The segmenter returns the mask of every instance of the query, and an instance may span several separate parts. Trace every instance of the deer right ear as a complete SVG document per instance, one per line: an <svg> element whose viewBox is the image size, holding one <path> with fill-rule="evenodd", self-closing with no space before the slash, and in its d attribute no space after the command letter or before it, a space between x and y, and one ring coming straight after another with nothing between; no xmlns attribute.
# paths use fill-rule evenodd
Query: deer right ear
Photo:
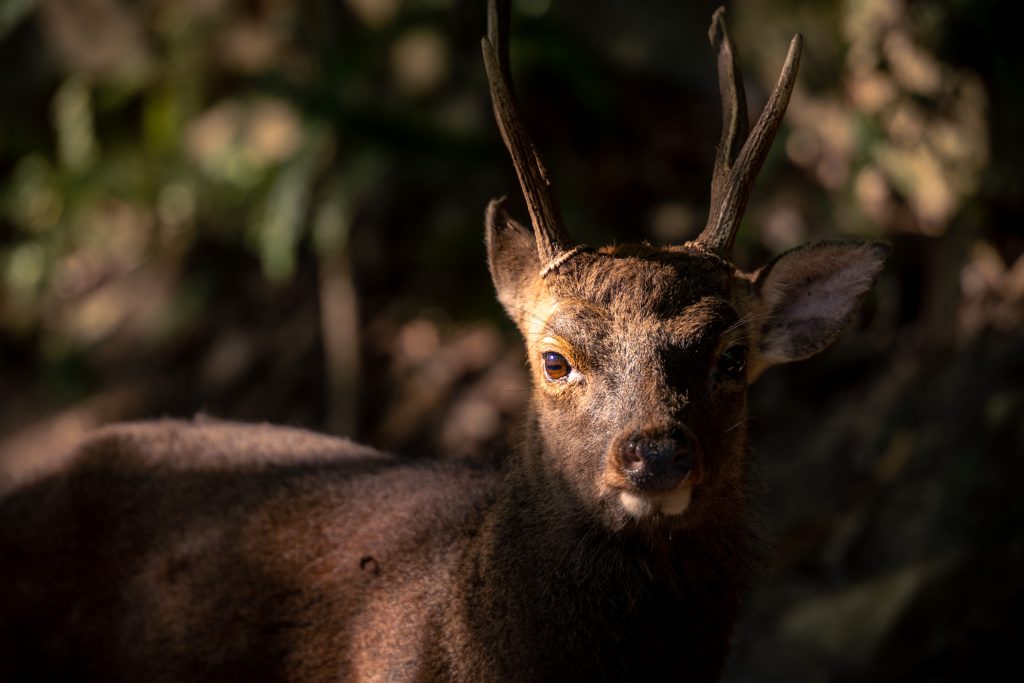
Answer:
<svg viewBox="0 0 1024 683"><path fill-rule="evenodd" d="M497 297L513 320L519 322L524 306L524 294L537 280L541 266L538 259L536 242L533 232L511 218L504 209L505 197L491 201L487 208L485 219L485 235L489 268L497 293Z"/></svg>
<svg viewBox="0 0 1024 683"><path fill-rule="evenodd" d="M749 375L753 378L769 366L807 358L823 350L837 338L850 321L859 303L877 280L890 249L885 243L853 240L831 240L804 245L781 255L754 276L755 302L754 319L759 321L757 353Z"/></svg>

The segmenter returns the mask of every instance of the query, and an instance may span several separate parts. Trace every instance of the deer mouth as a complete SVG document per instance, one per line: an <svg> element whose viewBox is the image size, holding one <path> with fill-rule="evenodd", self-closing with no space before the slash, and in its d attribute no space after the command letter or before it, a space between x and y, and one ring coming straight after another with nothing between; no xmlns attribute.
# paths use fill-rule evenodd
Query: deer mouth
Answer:
<svg viewBox="0 0 1024 683"><path fill-rule="evenodd" d="M619 501L625 511L631 516L637 519L645 519L659 515L667 517L677 517L683 515L690 506L693 494L693 483L689 480L692 478L688 476L677 488L668 491L652 492L645 492L621 490L619 494Z"/></svg>

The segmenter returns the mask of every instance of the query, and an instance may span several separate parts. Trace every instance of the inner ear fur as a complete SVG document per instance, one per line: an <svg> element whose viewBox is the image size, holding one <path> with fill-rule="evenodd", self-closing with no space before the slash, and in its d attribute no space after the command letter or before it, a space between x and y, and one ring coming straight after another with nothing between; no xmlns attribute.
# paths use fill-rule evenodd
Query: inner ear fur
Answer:
<svg viewBox="0 0 1024 683"><path fill-rule="evenodd" d="M539 280L540 267L535 238L531 230L511 218L505 210L505 197L490 201L485 214L485 237L489 269L499 300L513 320L520 323L526 298L526 292Z"/></svg>
<svg viewBox="0 0 1024 683"><path fill-rule="evenodd" d="M879 277L891 248L886 243L858 240L827 240L804 245L784 253L754 275L753 281L755 313L754 319L759 321L757 373L772 365L805 359L823 350L836 340L849 323L860 302Z"/></svg>

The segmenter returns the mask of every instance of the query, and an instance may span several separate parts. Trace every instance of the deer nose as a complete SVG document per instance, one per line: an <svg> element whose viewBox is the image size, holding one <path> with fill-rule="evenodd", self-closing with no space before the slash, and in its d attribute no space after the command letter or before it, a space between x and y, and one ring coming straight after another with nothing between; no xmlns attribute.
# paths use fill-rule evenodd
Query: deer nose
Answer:
<svg viewBox="0 0 1024 683"><path fill-rule="evenodd" d="M641 491L662 491L671 489L677 486L689 472L693 464L694 445L692 436L685 430L675 429L670 431L655 433L636 431L623 441L619 448L620 459L627 478Z"/></svg>

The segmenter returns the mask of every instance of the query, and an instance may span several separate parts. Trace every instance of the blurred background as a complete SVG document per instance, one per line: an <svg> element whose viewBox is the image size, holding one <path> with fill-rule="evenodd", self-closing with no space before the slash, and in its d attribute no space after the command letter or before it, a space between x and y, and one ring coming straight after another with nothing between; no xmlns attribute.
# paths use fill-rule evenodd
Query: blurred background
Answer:
<svg viewBox="0 0 1024 683"><path fill-rule="evenodd" d="M0 18L0 463L9 481L31 476L99 423L163 415L263 420L346 434L382 448L422 457L486 457L529 394L521 343L492 296L482 244L482 215L489 198L508 193L515 215L526 217L513 172L493 122L478 44L484 25L483 0L2 0ZM849 332L831 349L808 362L771 370L752 389L755 486L767 556L738 638L729 678L738 681L958 680L984 678L1024 643L1024 478L1024 140L1024 60L1015 29L992 0L850 0L828 3L734 0L728 17L743 60L751 112L759 112L794 32L805 35L804 60L787 118L751 200L737 245L737 264L752 268L809 239L852 234L889 240L895 249L885 274ZM570 230L583 242L687 240L703 226L720 115L714 57L705 34L715 3L518 0L513 13L512 62L525 117L553 175Z"/></svg>

